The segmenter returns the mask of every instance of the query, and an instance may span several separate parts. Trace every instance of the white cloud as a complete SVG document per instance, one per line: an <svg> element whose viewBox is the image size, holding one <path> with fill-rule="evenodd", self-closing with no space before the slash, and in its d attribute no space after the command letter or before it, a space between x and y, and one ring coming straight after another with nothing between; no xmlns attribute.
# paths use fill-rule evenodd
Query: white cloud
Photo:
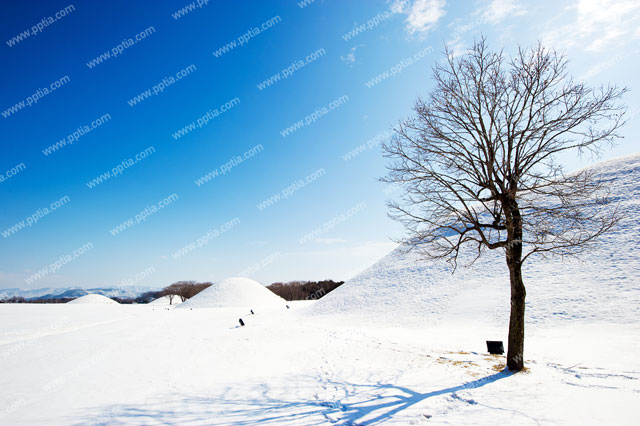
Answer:
<svg viewBox="0 0 640 426"><path fill-rule="evenodd" d="M453 56L456 57L460 56L464 54L468 51L468 46L464 42L461 37L456 37L456 38L447 42L447 46Z"/></svg>
<svg viewBox="0 0 640 426"><path fill-rule="evenodd" d="M519 0L491 0L488 3L483 1L482 10L483 10L482 15L484 21L491 24L498 24L508 17L513 16L520 16L526 14L526 10Z"/></svg>
<svg viewBox="0 0 640 426"><path fill-rule="evenodd" d="M355 63L356 59L355 55L356 47L352 47L349 52L349 53L345 55L341 55L340 57L342 61L350 65L354 63Z"/></svg>
<svg viewBox="0 0 640 426"><path fill-rule="evenodd" d="M367 45L361 44L351 47L349 52L345 55L341 55L340 58L341 60L349 65L353 65L356 62L357 58L356 59L355 53L359 47L364 47Z"/></svg>
<svg viewBox="0 0 640 426"><path fill-rule="evenodd" d="M550 47L565 49L582 45L587 51L601 52L613 46L620 46L640 37L638 30L640 23L640 3L636 0L581 0L575 5L567 8L570 15L570 22L551 29L543 36L543 41Z"/></svg>
<svg viewBox="0 0 640 426"><path fill-rule="evenodd" d="M406 25L407 31L411 34L429 32L437 23L446 13L445 8L446 0L416 0L412 1L402 0L396 0L391 6L391 10L396 13L402 13L407 14Z"/></svg>
<svg viewBox="0 0 640 426"><path fill-rule="evenodd" d="M470 38L477 35L481 28L487 24L494 25L500 24L509 17L520 16L528 13L519 0L480 0L479 6L471 15L472 19L466 18L467 19L458 18L449 24L450 34L451 39L447 41L447 45L455 57L466 53ZM505 36L514 25L501 24L501 38Z"/></svg>

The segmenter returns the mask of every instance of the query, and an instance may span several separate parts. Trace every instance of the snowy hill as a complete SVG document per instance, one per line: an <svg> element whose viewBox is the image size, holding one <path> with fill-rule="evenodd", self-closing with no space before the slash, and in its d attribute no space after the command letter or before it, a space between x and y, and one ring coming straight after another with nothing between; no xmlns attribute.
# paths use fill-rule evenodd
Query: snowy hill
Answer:
<svg viewBox="0 0 640 426"><path fill-rule="evenodd" d="M71 301L67 302L67 304L102 304L117 305L117 302L107 297L97 294L90 294L78 298Z"/></svg>
<svg viewBox="0 0 640 426"><path fill-rule="evenodd" d="M611 192L611 203L620 203L622 219L618 227L602 237L593 251L583 255L578 259L544 259L532 257L524 266L525 282L527 289L527 324L538 324L579 319L585 321L606 321L620 323L640 322L640 154L593 165L594 170L606 181ZM489 324L507 324L509 311L509 290L508 275L503 252L497 251L489 252L471 268L459 268L453 276L447 264L422 260L404 247L400 247L371 267L322 299L308 311L312 314L352 314L373 321L422 324L446 321L478 321ZM466 252L467 260L472 253Z"/></svg>
<svg viewBox="0 0 640 426"><path fill-rule="evenodd" d="M229 278L214 284L190 299L178 306L181 308L232 307L273 306L282 306L286 303L284 300L256 281L246 278Z"/></svg>

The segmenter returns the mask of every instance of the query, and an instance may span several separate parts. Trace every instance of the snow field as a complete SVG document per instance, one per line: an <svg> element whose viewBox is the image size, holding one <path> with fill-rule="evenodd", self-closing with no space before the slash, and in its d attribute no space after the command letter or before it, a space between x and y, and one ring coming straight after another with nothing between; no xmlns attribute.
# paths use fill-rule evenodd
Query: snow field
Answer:
<svg viewBox="0 0 640 426"><path fill-rule="evenodd" d="M0 343L0 408L0 424L25 425L154 425L167 424L210 425L413 424L607 424L638 424L635 407L640 389L640 362L632 349L640 346L640 325L567 324L550 328L538 327L529 332L526 347L529 372L513 375L503 372L504 357L487 356L484 339L505 339L504 328L477 324L413 327L382 327L344 316L313 318L303 313L306 308L293 304L291 309L259 311L251 316L245 308L192 309L149 309L139 305L93 306L38 305L43 316L16 331L30 344L22 347L19 342ZM0 306L0 336L5 335L5 318L25 317L27 305ZM56 335L37 334L51 323L64 324L65 317L73 327L60 326ZM248 325L239 328L237 318L242 317Z"/></svg>
<svg viewBox="0 0 640 426"><path fill-rule="evenodd" d="M285 303L259 284L246 279L225 280L174 309L144 307L140 305L0 305L0 424L14 425L333 425L426 424L475 425L638 425L637 408L640 394L640 267L638 260L640 233L640 154L597 165L624 214L619 228L602 239L595 250L576 260L535 260L525 269L528 297L525 351L527 371L513 375L504 370L504 356L487 355L485 340L506 340L509 296L503 258L491 255L452 276L445 265L425 263L401 248L317 302ZM246 327L238 326L238 318L244 319Z"/></svg>

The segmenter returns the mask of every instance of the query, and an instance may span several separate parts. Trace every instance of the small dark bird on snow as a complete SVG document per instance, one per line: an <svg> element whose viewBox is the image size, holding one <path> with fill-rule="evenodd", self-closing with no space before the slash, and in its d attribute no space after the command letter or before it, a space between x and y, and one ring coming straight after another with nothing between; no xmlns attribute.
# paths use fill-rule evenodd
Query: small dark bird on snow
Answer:
<svg viewBox="0 0 640 426"><path fill-rule="evenodd" d="M254 315L255 314L253 310L250 310L251 314Z"/></svg>
<svg viewBox="0 0 640 426"><path fill-rule="evenodd" d="M245 324L241 318L239 320L240 326L245 326Z"/></svg>
<svg viewBox="0 0 640 426"><path fill-rule="evenodd" d="M290 306L288 305L285 306L287 307L285 308L290 309Z"/></svg>

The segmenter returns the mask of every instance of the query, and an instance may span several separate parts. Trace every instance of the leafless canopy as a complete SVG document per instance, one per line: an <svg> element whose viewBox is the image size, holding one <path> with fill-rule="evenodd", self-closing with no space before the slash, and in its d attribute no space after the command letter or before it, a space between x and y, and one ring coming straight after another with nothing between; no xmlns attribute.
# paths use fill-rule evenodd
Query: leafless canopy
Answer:
<svg viewBox="0 0 640 426"><path fill-rule="evenodd" d="M628 89L613 86L593 88L569 78L567 61L563 56L540 45L530 49L520 49L514 57L508 58L501 52L489 51L483 38L476 42L467 55L457 58L447 49L445 60L433 68L435 84L426 100L419 99L414 106L415 116L399 124L391 141L383 149L392 160L386 182L401 184L404 189L402 199L390 204L392 216L403 222L410 234L413 245L425 255L432 258L444 258L457 265L461 247L468 243L475 245L479 257L485 249L507 249L515 243L523 248L521 262L534 253L574 254L616 223L616 209L602 209L604 189L590 170L566 175L558 162L558 157L571 151L598 155L601 149L619 137L618 131L624 123L625 108L616 102Z"/></svg>
<svg viewBox="0 0 640 426"><path fill-rule="evenodd" d="M198 283L195 281L179 281L163 289L163 295L175 295L179 296L182 302L186 301L213 284L209 282L205 283Z"/></svg>

